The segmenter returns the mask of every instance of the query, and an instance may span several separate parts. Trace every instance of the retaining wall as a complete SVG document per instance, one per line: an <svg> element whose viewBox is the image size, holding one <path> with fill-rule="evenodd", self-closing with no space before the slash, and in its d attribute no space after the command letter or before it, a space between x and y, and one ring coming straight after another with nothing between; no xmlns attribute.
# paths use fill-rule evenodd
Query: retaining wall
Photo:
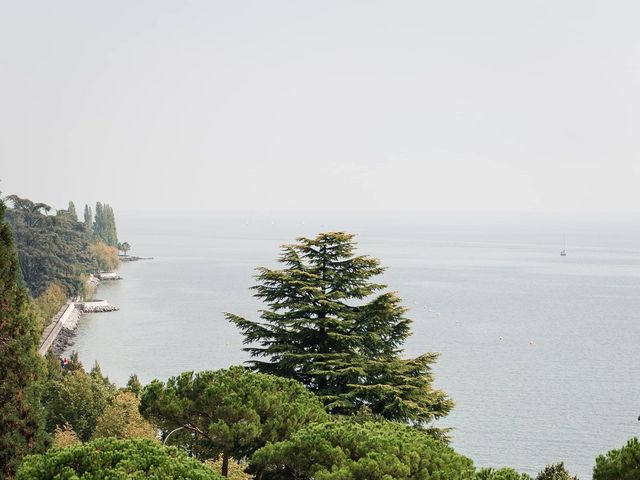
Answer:
<svg viewBox="0 0 640 480"><path fill-rule="evenodd" d="M56 322L49 325L44 331L38 352L43 356L45 355L57 337L60 331L76 308L74 301L69 301L63 308L64 310Z"/></svg>

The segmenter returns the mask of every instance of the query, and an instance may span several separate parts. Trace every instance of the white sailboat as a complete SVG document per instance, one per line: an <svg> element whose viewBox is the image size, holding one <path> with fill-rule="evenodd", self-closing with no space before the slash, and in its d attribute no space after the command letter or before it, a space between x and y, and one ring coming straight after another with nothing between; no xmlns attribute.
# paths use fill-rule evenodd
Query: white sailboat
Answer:
<svg viewBox="0 0 640 480"><path fill-rule="evenodd" d="M560 252L560 256L564 257L567 256L566 249L566 236L563 236L563 247L561 251Z"/></svg>

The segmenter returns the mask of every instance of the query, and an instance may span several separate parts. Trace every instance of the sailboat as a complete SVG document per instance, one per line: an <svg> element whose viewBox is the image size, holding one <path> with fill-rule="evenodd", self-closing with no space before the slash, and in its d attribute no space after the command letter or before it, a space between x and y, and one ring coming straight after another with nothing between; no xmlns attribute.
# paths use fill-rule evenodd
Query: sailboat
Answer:
<svg viewBox="0 0 640 480"><path fill-rule="evenodd" d="M560 256L564 257L567 256L566 249L566 236L563 236L563 248L560 252Z"/></svg>

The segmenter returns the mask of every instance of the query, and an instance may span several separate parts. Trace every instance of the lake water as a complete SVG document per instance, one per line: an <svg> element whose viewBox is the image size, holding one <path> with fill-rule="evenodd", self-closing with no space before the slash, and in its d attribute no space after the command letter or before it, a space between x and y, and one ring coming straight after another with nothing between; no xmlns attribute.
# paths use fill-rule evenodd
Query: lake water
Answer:
<svg viewBox="0 0 640 480"><path fill-rule="evenodd" d="M97 294L121 309L116 313L85 315L78 328L75 349L87 366L98 360L104 372L121 385L133 371L145 382L191 370L215 369L246 361L240 334L222 316L227 311L255 318L260 305L250 294L255 266L274 266L280 244L328 230L342 230L357 233L361 252L378 257L388 269L382 280L399 293L410 310L414 332L406 344L407 356L433 350L442 353L435 367L437 386L450 393L457 407L440 425L454 427L454 449L472 458L477 466L508 466L534 474L548 463L562 461L583 479L590 479L595 457L640 434L640 218L619 216L587 216L419 214L385 215L366 214L260 215L241 214L215 217L179 217L120 216L119 236L133 245L133 254L156 257L152 260L121 265L121 282L104 283ZM559 257L566 234L568 257Z"/></svg>

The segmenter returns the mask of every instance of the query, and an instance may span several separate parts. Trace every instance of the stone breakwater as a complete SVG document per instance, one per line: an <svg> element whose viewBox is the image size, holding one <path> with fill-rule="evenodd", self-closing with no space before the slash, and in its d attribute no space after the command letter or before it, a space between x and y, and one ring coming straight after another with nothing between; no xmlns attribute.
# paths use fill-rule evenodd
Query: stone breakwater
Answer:
<svg viewBox="0 0 640 480"><path fill-rule="evenodd" d="M107 281L120 280L123 278L116 272L102 272L98 274L98 277L100 281Z"/></svg>
<svg viewBox="0 0 640 480"><path fill-rule="evenodd" d="M153 257L144 257L134 256L124 255L120 255L119 258L121 262L131 262L143 260L153 260Z"/></svg>
<svg viewBox="0 0 640 480"><path fill-rule="evenodd" d="M106 300L89 300L91 301L86 301L81 304L82 311L86 313L97 313L117 311L119 309L114 306L109 304Z"/></svg>

